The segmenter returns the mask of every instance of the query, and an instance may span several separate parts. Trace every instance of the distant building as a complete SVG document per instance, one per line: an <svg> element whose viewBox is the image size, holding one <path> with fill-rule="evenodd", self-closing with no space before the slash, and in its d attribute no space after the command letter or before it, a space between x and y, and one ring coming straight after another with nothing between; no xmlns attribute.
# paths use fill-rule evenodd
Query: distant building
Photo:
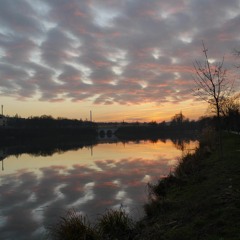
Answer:
<svg viewBox="0 0 240 240"><path fill-rule="evenodd" d="M7 125L7 119L4 115L0 114L0 127L8 126Z"/></svg>

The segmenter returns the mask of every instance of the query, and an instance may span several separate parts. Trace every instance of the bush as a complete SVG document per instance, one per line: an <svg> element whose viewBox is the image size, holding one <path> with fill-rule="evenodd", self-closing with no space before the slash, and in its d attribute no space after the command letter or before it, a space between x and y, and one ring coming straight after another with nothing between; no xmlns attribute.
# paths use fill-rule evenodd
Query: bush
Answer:
<svg viewBox="0 0 240 240"><path fill-rule="evenodd" d="M200 151L199 150L195 150L197 151L193 154L188 153L183 157L180 160L176 168L174 173L176 178L182 179L187 178L190 176L197 174L197 173L199 170L200 163L202 155Z"/></svg>
<svg viewBox="0 0 240 240"><path fill-rule="evenodd" d="M160 200L160 199L164 200L165 196L166 198L167 191L169 187L178 183L178 181L175 176L171 173L167 176L168 177L162 178L155 184L149 183L147 184L148 190L148 196L150 200Z"/></svg>
<svg viewBox="0 0 240 240"><path fill-rule="evenodd" d="M214 149L216 145L216 141L217 137L216 132L212 127L207 127L203 129L200 136L200 148L202 148L202 149L206 147L210 148L212 150Z"/></svg>
<svg viewBox="0 0 240 240"><path fill-rule="evenodd" d="M121 208L117 210L112 209L108 210L105 214L101 215L99 219L98 220L98 224L97 224L100 235L106 240L106 239L113 240L128 239L132 232L134 226L133 221L129 216L124 209Z"/></svg>
<svg viewBox="0 0 240 240"><path fill-rule="evenodd" d="M151 202L145 204L144 207L144 211L147 216L151 218L152 217L161 216L162 220L163 219L165 215L168 211L173 209L174 207L174 203L168 200L161 201L157 200L151 200Z"/></svg>
<svg viewBox="0 0 240 240"><path fill-rule="evenodd" d="M57 240L96 240L100 239L100 238L97 232L91 227L89 222L87 218L84 216L78 214L73 210L69 210L71 211L68 211L65 217L61 217L59 221L54 225L49 227L48 230L50 237L50 239Z"/></svg>

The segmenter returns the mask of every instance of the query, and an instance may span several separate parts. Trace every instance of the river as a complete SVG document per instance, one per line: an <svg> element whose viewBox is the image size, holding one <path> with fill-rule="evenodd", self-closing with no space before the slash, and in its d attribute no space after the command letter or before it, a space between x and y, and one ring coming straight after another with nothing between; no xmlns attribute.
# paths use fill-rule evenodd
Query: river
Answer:
<svg viewBox="0 0 240 240"><path fill-rule="evenodd" d="M57 221L61 215L65 214L67 209L75 209L75 211L88 216L93 221L97 218L98 214L103 214L106 209L124 207L134 219L139 219L144 215L142 205L147 201L147 188L146 186L148 182L155 182L161 177L167 176L177 163L179 158L182 154L182 148L180 143L180 145L168 140L162 141L158 140L154 142L150 141L101 143L94 145L66 151L61 150L55 151L52 155L48 154L30 154L6 155L2 152L0 175L0 226L1 240L44 239L45 232L47 227ZM197 141L190 141L184 145L184 149L193 150L197 145Z"/></svg>

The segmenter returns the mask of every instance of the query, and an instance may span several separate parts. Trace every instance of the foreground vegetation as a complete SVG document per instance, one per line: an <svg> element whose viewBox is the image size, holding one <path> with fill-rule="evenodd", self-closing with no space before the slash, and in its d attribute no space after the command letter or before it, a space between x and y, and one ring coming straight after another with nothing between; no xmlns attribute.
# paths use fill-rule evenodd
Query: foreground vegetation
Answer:
<svg viewBox="0 0 240 240"><path fill-rule="evenodd" d="M149 202L144 206L146 217L135 224L123 209L115 210L110 210L100 217L94 226L87 221L85 217L80 216L73 212L69 213L64 217L54 226L49 228L50 237L54 239L109 239L158 240L186 240L190 239L219 240L235 240L240 239L240 223L239 219L240 213L240 136L226 133L224 136L224 155L220 157L218 153L218 148L215 144L215 138L214 133L209 131L204 132L204 137L195 153L196 154L185 153L174 172L164 179L160 179L158 183L154 184L149 184Z"/></svg>
<svg viewBox="0 0 240 240"><path fill-rule="evenodd" d="M147 215L145 220L139 223L140 229L144 229L138 233L137 239L162 239L166 240L170 239L179 240L197 239L212 240L240 239L240 220L239 222L240 211L240 135L224 134L224 149L223 156L219 159L218 149L214 144L214 138L212 134L209 134L208 138L201 142L201 145L194 155L187 154L180 162L174 174L170 174L167 178L161 180L155 185L150 185L150 202L144 207Z"/></svg>
<svg viewBox="0 0 240 240"><path fill-rule="evenodd" d="M106 211L106 213L102 215L97 219L97 224L93 225L88 221L87 217L78 214L73 210L71 210L54 225L48 227L49 239L56 240L96 240L131 239L134 227L134 222L125 211L125 210L121 208L117 210L111 209Z"/></svg>

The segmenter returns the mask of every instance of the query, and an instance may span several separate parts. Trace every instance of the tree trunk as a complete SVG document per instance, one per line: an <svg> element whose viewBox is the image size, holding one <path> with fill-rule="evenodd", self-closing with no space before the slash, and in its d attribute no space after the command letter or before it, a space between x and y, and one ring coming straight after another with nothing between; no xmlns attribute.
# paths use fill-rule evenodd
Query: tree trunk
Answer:
<svg viewBox="0 0 240 240"><path fill-rule="evenodd" d="M219 158L220 160L223 156L223 148L222 133L221 119L220 114L220 108L218 102L216 103L217 113L217 132L218 138Z"/></svg>

